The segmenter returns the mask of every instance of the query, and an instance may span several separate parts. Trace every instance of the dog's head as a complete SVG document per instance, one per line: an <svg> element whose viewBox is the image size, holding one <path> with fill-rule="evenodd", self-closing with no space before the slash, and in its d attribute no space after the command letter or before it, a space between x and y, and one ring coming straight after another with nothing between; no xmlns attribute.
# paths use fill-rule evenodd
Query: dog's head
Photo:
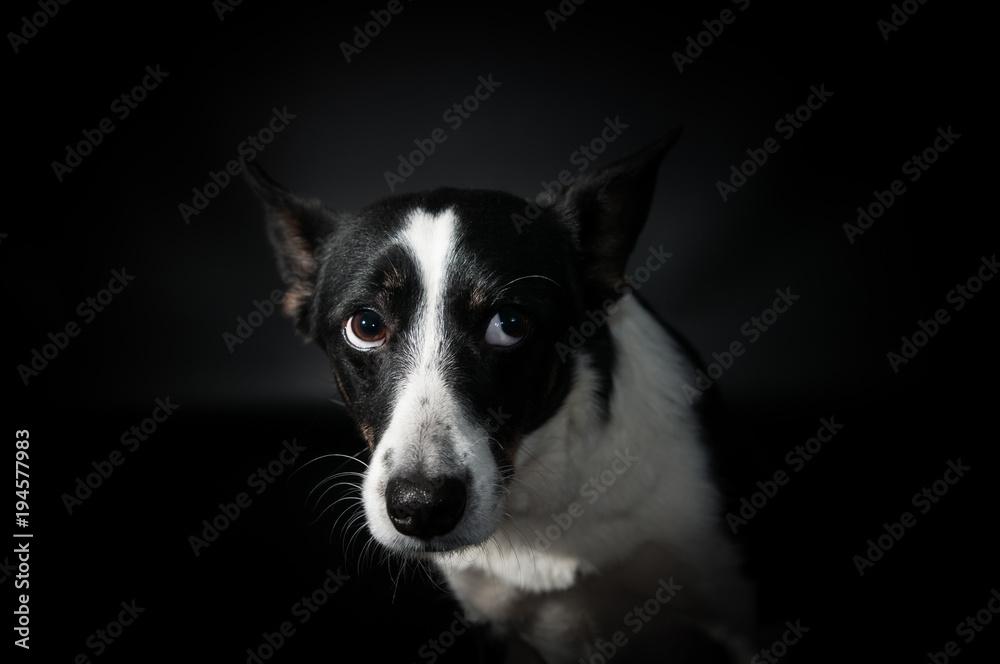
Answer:
<svg viewBox="0 0 1000 664"><path fill-rule="evenodd" d="M649 211L659 162L678 136L677 130L639 152L593 173L580 176L543 209L503 192L444 189L389 197L356 212L337 212L316 201L300 199L271 180L253 165L246 166L249 182L268 208L268 227L288 289L284 308L299 330L326 351L339 389L372 453L363 486L364 508L373 537L394 552L411 553L451 550L486 541L500 525L519 441L556 412L572 386L575 352L611 355L607 327L596 325L583 348L569 339L570 330L609 300L620 298L626 262Z"/></svg>

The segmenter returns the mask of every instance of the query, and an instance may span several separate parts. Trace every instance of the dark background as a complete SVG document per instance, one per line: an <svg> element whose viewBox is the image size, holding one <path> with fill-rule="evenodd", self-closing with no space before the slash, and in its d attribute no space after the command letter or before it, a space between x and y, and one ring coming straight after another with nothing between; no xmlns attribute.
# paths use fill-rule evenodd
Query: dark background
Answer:
<svg viewBox="0 0 1000 664"><path fill-rule="evenodd" d="M191 6L69 3L16 52L7 50L6 204L0 248L6 300L4 434L30 429L31 651L17 656L49 662L181 660L241 662L287 619L297 628L269 661L341 661L353 650L382 661L418 662L420 647L450 627L455 605L421 573L365 550L342 490L309 492L324 478L362 465L329 455L361 451L319 350L296 339L289 321L273 314L231 353L223 338L281 283L263 229L261 210L242 181L231 182L187 225L178 210L282 107L296 116L257 159L285 185L346 210L389 194L383 174L439 126L449 136L397 191L444 185L504 189L529 198L571 165L570 154L599 134L607 117L629 126L591 169L623 156L679 125L685 134L663 164L650 222L637 244L636 260L661 243L673 256L641 293L707 357L742 339L741 326L770 305L780 287L801 297L713 386L729 406L728 429L740 454L735 496L747 496L831 415L845 427L738 533L759 586L763 646L778 635L786 619L811 628L785 661L919 661L959 639L961 662L989 661L1000 640L993 623L967 645L954 633L957 622L982 609L998 586L994 446L997 285L989 281L960 312L945 297L997 251L992 219L992 127L973 118L996 77L986 69L987 19L941 3L926 3L885 41L876 23L894 12L889 2L845 10L835 5L692 3L658 12L590 0L552 29L544 13L557 7L449 10L409 1L349 64L339 48L386 3L334 8L246 1L220 17L210 1ZM861 578L852 561L930 485L958 458L972 469ZM906 180L907 191L852 245L842 227L895 179ZM773 135L782 147L724 203L715 184ZM896 374L885 357L942 307L952 319ZM248 477L293 438L307 451L262 494L248 487ZM60 183L50 166L107 116L116 128ZM187 541L243 490L253 502L197 557ZM352 578L304 625L290 607L338 567ZM671 58L727 7L737 16L681 74ZM72 320L83 328L26 386L16 370ZM125 461L70 515L61 498L117 449ZM441 115L489 74L502 85L456 130ZM962 136L912 185L901 164L931 145L940 126ZM157 65L169 74L125 120L113 115L111 103ZM773 127L821 84L834 95L787 141ZM124 267L135 280L88 324L75 310ZM86 644L131 599L146 610L101 655ZM119 439L167 397L180 407L133 453ZM463 634L440 661L477 661L478 638ZM4 8L4 32L19 30L38 5L19 1Z"/></svg>

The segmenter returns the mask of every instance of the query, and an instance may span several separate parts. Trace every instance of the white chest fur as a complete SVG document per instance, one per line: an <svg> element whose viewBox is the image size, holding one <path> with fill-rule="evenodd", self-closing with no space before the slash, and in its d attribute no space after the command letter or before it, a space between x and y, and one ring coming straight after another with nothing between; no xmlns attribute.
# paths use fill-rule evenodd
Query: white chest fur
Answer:
<svg viewBox="0 0 1000 664"><path fill-rule="evenodd" d="M694 371L667 333L640 303L627 295L609 320L616 353L609 417L602 423L595 401L596 374L581 355L570 394L556 416L521 442L502 527L482 546L435 556L458 597L473 616L502 624L523 624L537 619L549 623L533 638L530 623L525 637L555 660L573 655L573 646L559 639L587 638L603 621L589 614L581 580L603 578L597 587L627 590L633 581L640 586L656 576L682 572L689 589L682 604L698 606L699 620L730 634L742 631L749 619L745 584L737 577L735 554L721 532L717 515L718 495L710 476L708 459L696 418L680 389ZM525 603L548 604L548 612L531 617ZM573 601L560 603L560 592ZM571 623L580 622L590 628L579 629Z"/></svg>

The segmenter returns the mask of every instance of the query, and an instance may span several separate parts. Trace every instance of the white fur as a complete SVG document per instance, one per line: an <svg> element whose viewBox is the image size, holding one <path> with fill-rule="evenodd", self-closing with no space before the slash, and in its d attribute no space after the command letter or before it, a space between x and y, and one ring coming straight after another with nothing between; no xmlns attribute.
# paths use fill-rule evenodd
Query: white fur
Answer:
<svg viewBox="0 0 1000 664"><path fill-rule="evenodd" d="M599 607L603 599L582 597L573 587L585 578L614 577L610 571L617 568L622 580L611 587L628 586L629 566L653 546L656 574L684 573L685 590L677 604L695 606L705 628L727 637L743 653L749 621L748 589L735 571L737 559L717 522L719 496L711 481L707 456L694 415L686 402L680 386L693 379L693 369L665 331L637 300L626 295L609 319L616 355L608 424L601 423L595 403L596 375L580 353L573 387L566 401L551 420L523 440L516 459L516 474L502 527L485 546L434 556L465 607L477 618L516 623L533 601L539 612L525 638L552 661L576 661L581 641L591 637L579 627L597 619L587 614L587 601ZM601 493L586 488L591 479L613 472L616 480ZM573 502L583 512L564 530L552 515L564 518ZM616 452L639 459L627 468ZM569 610L579 613L575 623L564 620ZM548 528L559 537L538 539ZM610 616L611 630L622 617Z"/></svg>
<svg viewBox="0 0 1000 664"><path fill-rule="evenodd" d="M452 210L434 215L416 209L396 241L410 251L421 274L423 297L406 341L406 372L387 428L377 446L363 484L363 502L371 533L392 552L421 552L426 545L397 531L385 511L385 489L388 479L418 473L425 477L468 476L466 513L453 531L430 542L441 553L431 553L470 616L513 629L550 662L575 662L590 655L595 638L606 638L622 624L621 606L653 596L658 577L674 579L683 586L668 606L692 618L743 656L748 656L750 611L748 587L736 571L736 557L717 520L719 497L711 479L707 455L694 414L686 403L681 386L693 381L693 369L665 330L636 300L627 294L607 318L616 354L607 420L600 418L597 373L584 353L576 353L572 388L556 415L522 440L515 457L516 476L505 495L484 427L470 419L448 387L446 377L452 362L443 343L445 289L454 267L457 224Z"/></svg>
<svg viewBox="0 0 1000 664"><path fill-rule="evenodd" d="M486 428L470 421L461 410L444 377L449 368L450 358L443 354L445 288L454 260L456 221L452 209L433 216L418 208L411 213L406 226L396 239L413 257L421 275L423 295L407 346L408 368L388 426L377 446L363 484L363 502L370 530L378 541L395 551L416 551L423 548L418 540L397 531L388 516L385 503L386 484L391 477L421 474L427 478L468 475L472 480L467 488L467 502L464 517L452 532L439 538L435 545L444 548L480 542L493 532L499 523L503 506L498 494L499 472L490 452Z"/></svg>
<svg viewBox="0 0 1000 664"><path fill-rule="evenodd" d="M627 298L609 320L618 349L610 410L611 427L600 424L596 399L597 376L584 355L579 356L573 389L561 409L551 420L523 440L516 459L517 477L508 502L509 518L503 523L510 538L495 536L499 547L489 546L474 556L463 554L442 557L458 567L475 566L490 570L494 576L525 590L542 591L568 587L574 578L565 571L569 567L593 570L618 560L645 541L671 538L683 545L714 519L717 497L710 481L707 460L691 410L684 404L681 386L687 379L687 364L661 328L635 299ZM584 511L544 554L532 545L537 535L553 524L552 513L563 513L576 501ZM601 494L587 489L586 485L616 463L616 450L640 458Z"/></svg>

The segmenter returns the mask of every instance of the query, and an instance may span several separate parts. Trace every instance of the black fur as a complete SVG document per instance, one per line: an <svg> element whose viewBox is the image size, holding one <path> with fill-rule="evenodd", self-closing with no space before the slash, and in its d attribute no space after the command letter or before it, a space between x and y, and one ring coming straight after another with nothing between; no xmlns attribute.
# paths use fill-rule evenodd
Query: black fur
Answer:
<svg viewBox="0 0 1000 664"><path fill-rule="evenodd" d="M529 224L519 228L511 220L524 211L525 201L504 192L442 188L426 192L391 196L353 213L337 213L319 203L295 197L252 164L245 169L251 186L268 208L268 228L284 278L289 285L286 309L301 332L318 343L328 354L340 391L373 450L388 424L396 391L409 367L402 343L415 332L411 325L423 293L416 265L404 247L393 242L411 212L418 208L435 215L451 207L458 221L457 266L446 285L447 350L451 368L446 375L471 420L482 421L498 411L505 417L488 428L498 443L495 452L499 466L510 466L518 440L547 420L559 408L570 388L574 356L569 352L572 333L609 299L620 297L624 268L650 207L659 162L679 136L676 130L636 154L580 178L554 203ZM359 352L346 342L342 329L352 315L367 308L378 312L389 331L389 342L373 352ZM483 337L491 317L503 306L513 306L528 319L528 331L521 343L508 347L486 345ZM599 409L606 409L614 360L608 327L603 324L579 348L604 378Z"/></svg>

